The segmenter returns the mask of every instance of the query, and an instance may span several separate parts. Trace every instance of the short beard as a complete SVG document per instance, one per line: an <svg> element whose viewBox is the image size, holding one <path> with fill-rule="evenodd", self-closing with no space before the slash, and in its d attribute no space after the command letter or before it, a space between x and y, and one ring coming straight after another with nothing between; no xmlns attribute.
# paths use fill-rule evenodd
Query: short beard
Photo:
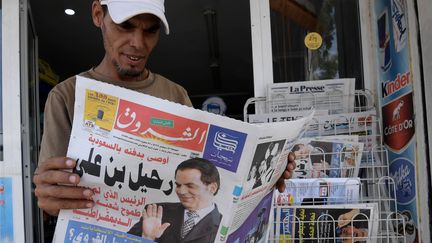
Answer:
<svg viewBox="0 0 432 243"><path fill-rule="evenodd" d="M141 70L138 70L124 69L115 61L113 61L113 64L117 71L120 77L124 77L137 78L142 77L145 71L145 69Z"/></svg>

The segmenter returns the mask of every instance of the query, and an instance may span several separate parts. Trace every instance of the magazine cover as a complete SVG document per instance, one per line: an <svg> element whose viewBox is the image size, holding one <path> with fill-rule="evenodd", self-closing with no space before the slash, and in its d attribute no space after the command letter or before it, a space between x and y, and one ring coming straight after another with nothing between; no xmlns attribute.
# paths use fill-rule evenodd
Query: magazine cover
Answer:
<svg viewBox="0 0 432 243"><path fill-rule="evenodd" d="M310 242L308 243L319 242L345 243L352 242L377 242L378 221L377 204L375 203L366 204L327 205L311 206L280 206L276 207L276 242Z"/></svg>
<svg viewBox="0 0 432 243"><path fill-rule="evenodd" d="M286 166L288 153L304 129L309 118L296 121L257 125L247 123L195 109L115 86L82 77L77 77L76 88L74 121L67 156L77 160L75 171L82 177L79 186L92 188L95 206L90 209L60 210L53 242L76 242L83 239L94 242L180 242L192 240L202 242L224 242L231 232L235 231L251 213L245 205L255 208L274 186ZM265 160L260 170L259 180L261 184L249 189L249 196L244 196L243 184L248 176L254 158Z"/></svg>
<svg viewBox="0 0 432 243"><path fill-rule="evenodd" d="M359 203L361 181L360 178L321 178L317 179L291 179L285 180L286 188L282 193L275 189L275 204L279 206L304 205L314 205L337 204Z"/></svg>
<svg viewBox="0 0 432 243"><path fill-rule="evenodd" d="M320 139L308 138L302 138L293 147L291 151L296 155L296 168L294 172L293 178L325 178L329 177L333 178L348 177L358 177L364 144L357 142L345 142L340 140L330 141Z"/></svg>

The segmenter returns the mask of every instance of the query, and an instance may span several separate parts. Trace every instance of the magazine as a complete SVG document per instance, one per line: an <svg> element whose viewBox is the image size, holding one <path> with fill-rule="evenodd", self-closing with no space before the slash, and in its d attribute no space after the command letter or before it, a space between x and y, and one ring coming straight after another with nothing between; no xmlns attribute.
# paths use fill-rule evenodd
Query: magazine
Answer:
<svg viewBox="0 0 432 243"><path fill-rule="evenodd" d="M341 140L328 141L326 140L310 138L301 138L292 148L291 152L293 152L296 158L296 168L293 174L293 178L324 178L328 177L332 178L349 177L358 177L363 148L364 147L363 143L357 142L348 142Z"/></svg>
<svg viewBox="0 0 432 243"><path fill-rule="evenodd" d="M360 178L321 178L317 179L291 179L285 180L286 188L282 193L275 189L275 204L279 206L304 205L313 205L336 204L358 203L360 195L360 187L361 183Z"/></svg>
<svg viewBox="0 0 432 243"><path fill-rule="evenodd" d="M145 242L153 240L160 242L174 242L195 237L212 237L204 242L225 242L230 235L241 227L255 211L254 210L273 189L275 183L280 177L286 166L288 153L306 127L310 117L296 121L264 124L251 124L210 113L90 79L78 76L76 83L75 106L73 126L67 156L76 159L77 165L74 171L82 177L79 186L91 188L94 193L95 206L90 209L61 210L59 214L53 242L74 242L83 239L94 242ZM204 184L207 208L194 212L186 211L192 204L202 202L182 194L192 180L190 174L199 175L199 170L176 170L184 162L197 157L206 159L215 167L210 178L223 178L219 181L215 179L205 184L200 178L197 183ZM163 225L164 230L147 238L144 230L150 220ZM186 213L191 219L187 223L182 220ZM194 217L199 217L199 221L194 223ZM209 225L215 230L209 231Z"/></svg>
<svg viewBox="0 0 432 243"><path fill-rule="evenodd" d="M295 82L275 83L268 85L267 98L270 101L267 109L270 113L275 112L282 112L308 110L312 108L319 110L328 110L329 114L336 114L354 112L355 83L355 79L332 79L330 80L320 80Z"/></svg>
<svg viewBox="0 0 432 243"><path fill-rule="evenodd" d="M377 203L365 203L363 204L327 205L309 206L279 206L275 208L276 213L275 238L275 242L330 242L334 243L357 242L377 242L378 222L378 213Z"/></svg>

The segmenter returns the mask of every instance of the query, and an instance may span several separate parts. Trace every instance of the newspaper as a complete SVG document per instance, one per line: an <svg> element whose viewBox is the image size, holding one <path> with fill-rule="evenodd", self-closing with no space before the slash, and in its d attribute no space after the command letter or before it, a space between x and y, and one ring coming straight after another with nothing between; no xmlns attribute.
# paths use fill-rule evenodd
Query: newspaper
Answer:
<svg viewBox="0 0 432 243"><path fill-rule="evenodd" d="M328 205L308 206L280 206L276 207L276 222L275 229L276 233L274 242L330 242L334 243L351 242L377 242L378 222L378 212L377 203L367 203L363 204Z"/></svg>
<svg viewBox="0 0 432 243"><path fill-rule="evenodd" d="M293 121L301 118L306 117L311 113L311 110L302 110L304 111L300 111L280 112L268 113L252 114L248 115L248 122L251 123L269 123L274 122ZM328 115L328 110L315 110L314 116L321 116Z"/></svg>
<svg viewBox="0 0 432 243"><path fill-rule="evenodd" d="M317 110L328 110L330 114L336 114L354 112L355 83L355 79L333 79L329 80L304 81L298 82L275 83L268 86L267 97L269 101L268 110L270 113L277 112L298 111L311 109L312 107Z"/></svg>
<svg viewBox="0 0 432 243"><path fill-rule="evenodd" d="M307 137L326 136L333 135L359 135L359 141L365 144L365 150L370 151L380 144L378 133L378 128L379 120L374 109L369 111L349 113L334 115L315 115L312 120L304 136Z"/></svg>
<svg viewBox="0 0 432 243"><path fill-rule="evenodd" d="M360 184L361 186L360 178L321 178L317 179L293 179L285 180L286 187L283 193L281 193L275 189L275 202L277 206L292 205L313 205L358 203L360 195Z"/></svg>
<svg viewBox="0 0 432 243"><path fill-rule="evenodd" d="M298 141L291 150L296 157L296 168L293 174L293 178L324 178L328 177L332 178L349 177L358 177L364 144L359 142L348 142L341 140L322 140L322 138L303 138L298 140Z"/></svg>
<svg viewBox="0 0 432 243"><path fill-rule="evenodd" d="M214 242L224 242L231 233L237 230L265 197L270 192L286 166L288 153L306 127L310 117L296 121L256 125L247 123L195 109L115 86L78 76L76 82L75 109L73 125L67 156L76 159L77 163L75 170L81 177L80 185L93 189L95 206L90 209L60 210L53 242L79 242L84 239L93 242L147 242L138 232L136 236L128 233L135 226L142 230L140 220L143 216L143 212L148 205L159 203L181 205L176 189L177 183L175 173L178 164L190 158L199 157L205 158L215 165L221 178L219 190L213 199L213 211L219 217L217 233L214 237ZM171 224L165 231L178 230L182 221L177 225ZM162 242L163 234L155 241ZM163 219L171 214L161 214ZM181 218L186 214L181 211ZM179 241L178 237L172 241Z"/></svg>

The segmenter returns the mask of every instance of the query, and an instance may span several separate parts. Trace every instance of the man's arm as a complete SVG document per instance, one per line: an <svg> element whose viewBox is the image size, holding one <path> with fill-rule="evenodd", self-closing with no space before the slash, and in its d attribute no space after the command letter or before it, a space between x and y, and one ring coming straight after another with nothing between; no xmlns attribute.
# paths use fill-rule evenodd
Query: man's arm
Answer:
<svg viewBox="0 0 432 243"><path fill-rule="evenodd" d="M76 164L75 160L65 158L71 130L72 123L75 87L75 82L73 77L57 85L50 93L45 106L44 117L44 130L38 167L34 173L33 181L35 185L35 194L38 199L38 206L51 215L57 215L60 209L85 208L94 206L91 198L93 194L91 190L75 186L80 182L80 177L76 174L66 172L65 170L74 168Z"/></svg>

